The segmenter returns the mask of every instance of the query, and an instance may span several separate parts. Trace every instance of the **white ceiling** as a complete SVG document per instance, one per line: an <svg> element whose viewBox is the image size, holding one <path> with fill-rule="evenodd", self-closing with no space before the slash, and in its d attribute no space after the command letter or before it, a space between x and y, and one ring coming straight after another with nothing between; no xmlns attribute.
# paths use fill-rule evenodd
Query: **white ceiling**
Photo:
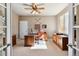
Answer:
<svg viewBox="0 0 79 59"><path fill-rule="evenodd" d="M44 15L46 16L50 16L54 15L52 16L56 15L65 8L68 4L66 3L46 3L40 7L45 7L45 9L41 11L41 14L37 14L37 15L44 16ZM13 11L17 13L18 15L23 16L30 16L34 14L29 13L32 11L30 10L26 10L23 8L28 8L30 6L25 6L21 3L12 3L12 7Z"/></svg>

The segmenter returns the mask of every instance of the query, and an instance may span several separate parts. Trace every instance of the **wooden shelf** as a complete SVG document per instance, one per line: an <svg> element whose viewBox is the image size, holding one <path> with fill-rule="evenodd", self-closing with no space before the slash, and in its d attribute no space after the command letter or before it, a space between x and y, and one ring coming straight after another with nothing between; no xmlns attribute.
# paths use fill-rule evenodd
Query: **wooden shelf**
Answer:
<svg viewBox="0 0 79 59"><path fill-rule="evenodd" d="M75 7L79 5L79 3L77 3L72 7Z"/></svg>
<svg viewBox="0 0 79 59"><path fill-rule="evenodd" d="M5 34L2 30L2 32L0 32L0 34L6 35Z"/></svg>
<svg viewBox="0 0 79 59"><path fill-rule="evenodd" d="M0 22L5 23L5 20L0 20Z"/></svg>
<svg viewBox="0 0 79 59"><path fill-rule="evenodd" d="M7 28L7 26L0 26L0 28Z"/></svg>
<svg viewBox="0 0 79 59"><path fill-rule="evenodd" d="M5 20L5 17L1 16L0 15L0 19Z"/></svg>
<svg viewBox="0 0 79 59"><path fill-rule="evenodd" d="M2 4L0 4L1 7L5 8L7 7Z"/></svg>
<svg viewBox="0 0 79 59"><path fill-rule="evenodd" d="M72 28L79 28L79 25L77 25Z"/></svg>
<svg viewBox="0 0 79 59"><path fill-rule="evenodd" d="M0 22L5 23L5 17L0 16Z"/></svg>

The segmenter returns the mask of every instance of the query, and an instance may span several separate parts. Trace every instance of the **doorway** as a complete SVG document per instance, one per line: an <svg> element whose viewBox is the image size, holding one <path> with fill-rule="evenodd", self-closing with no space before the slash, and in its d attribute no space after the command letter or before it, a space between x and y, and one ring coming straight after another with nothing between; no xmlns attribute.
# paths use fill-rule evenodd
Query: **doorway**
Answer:
<svg viewBox="0 0 79 59"><path fill-rule="evenodd" d="M46 31L46 34L49 34L45 36L48 36L49 38L47 39L47 42L45 41L44 42L40 40L40 42L36 42L36 44L32 47L32 50L31 47L27 47L27 46L25 46L25 45L31 46L30 45L33 45L31 43L32 42L33 36L30 36L28 35L28 36L26 35L26 38L28 37L31 37L30 39L26 39L26 44L24 45L24 43L25 41L24 41L25 39L21 40L21 39L16 38L16 45L15 46L13 46L13 51L14 53L13 52L14 56L17 56L17 55L20 56L21 55L22 56L23 55L23 56L28 56L29 55L29 56L31 55L34 56L34 55L42 55L42 56L47 56L48 55L48 56L54 56L54 55L57 55L58 56L58 55L67 55L67 51L62 51L61 47L62 48L62 43L61 42L63 41L63 38L61 37L63 34L61 35L60 34L57 36L58 40L56 40L56 43L52 42L55 41L55 40L54 41L52 37L53 37L54 32L56 32L56 29L55 29L56 28L56 22L55 22L56 21L54 18L54 17L51 16L41 16L39 17L39 16L37 17L37 16L30 16L28 17L27 15L26 16L21 15L21 17L19 18L19 21L28 21L29 22L29 26L28 27L29 27L29 33L30 35L34 35L37 34L37 31L41 31L39 30L41 25L41 28L43 28ZM18 22L16 20L17 20L17 16L19 16L19 14L15 16L15 18L13 20L15 20L15 22L13 22L14 27L13 27L12 31L14 32L13 35L16 35L17 38L17 32L18 32L17 29L18 27L16 27L17 25L15 25L17 23L18 24ZM23 11L24 9L22 8L22 10L21 10L21 8L18 8L18 6L23 6L23 4L17 3L17 4L13 4L13 5L15 8L13 8L15 11L20 10ZM25 27L21 28L23 31ZM42 50L40 49L39 48L41 48L43 46L44 48L42 48ZM60 39L58 38L60 36L62 39ZM47 4L49 6L50 4ZM24 14L26 11L24 11ZM39 44L39 45L36 45L36 44ZM39 48L37 49L38 46ZM57 3L56 5L58 5ZM52 9L54 9L53 7ZM17 10L15 10L16 8ZM47 11L49 11L48 9ZM58 44L57 46L56 44ZM39 47L40 45L41 47ZM41 44L38 43L41 43ZM53 3L52 4L53 5ZM35 30L35 29L37 29ZM41 45L43 45L41 46ZM58 46L58 45L60 45ZM61 46L59 47L59 46ZM61 52L63 52L61 53ZM45 53L47 53L45 54ZM60 4L59 4L60 5ZM17 7L16 6L17 6ZM18 9L17 8L18 8ZM14 13L14 12L13 12ZM18 12L19 13L19 12ZM21 13L21 12L20 12ZM30 12L29 12L30 13ZM27 13L28 14L28 13ZM26 17L27 16L27 17ZM37 20L37 21L36 21ZM39 21L38 20L39 20ZM15 32L14 31L15 31ZM23 36L24 37L24 36ZM31 40L31 41L30 40ZM66 52L66 53L65 53Z"/></svg>

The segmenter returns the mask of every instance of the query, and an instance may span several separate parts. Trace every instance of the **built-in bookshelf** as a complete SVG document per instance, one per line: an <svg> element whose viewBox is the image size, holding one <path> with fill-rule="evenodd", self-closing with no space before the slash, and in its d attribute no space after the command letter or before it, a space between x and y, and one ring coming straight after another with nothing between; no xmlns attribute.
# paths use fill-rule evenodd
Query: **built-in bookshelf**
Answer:
<svg viewBox="0 0 79 59"><path fill-rule="evenodd" d="M7 28L6 21L7 20L6 17L6 10L7 6L6 8L6 3L0 3L0 48L4 46L5 46L4 43L5 42L6 44L6 34L7 32L6 33ZM1 50L0 52L0 56L5 55L5 50ZM5 41L4 39L5 37Z"/></svg>
<svg viewBox="0 0 79 59"><path fill-rule="evenodd" d="M79 47L79 11L78 13L79 9L79 4L75 3L77 4L73 4L74 14L74 20L73 24L74 22L73 26L73 30L74 32L73 31L74 35L74 46L75 44L78 49ZM75 51L76 53L74 54L79 55L78 51L77 50Z"/></svg>
<svg viewBox="0 0 79 59"><path fill-rule="evenodd" d="M0 3L0 6L4 8L8 8L5 6L5 3Z"/></svg>
<svg viewBox="0 0 79 59"><path fill-rule="evenodd" d="M73 27L74 29L78 29L79 27L79 25L74 25Z"/></svg>

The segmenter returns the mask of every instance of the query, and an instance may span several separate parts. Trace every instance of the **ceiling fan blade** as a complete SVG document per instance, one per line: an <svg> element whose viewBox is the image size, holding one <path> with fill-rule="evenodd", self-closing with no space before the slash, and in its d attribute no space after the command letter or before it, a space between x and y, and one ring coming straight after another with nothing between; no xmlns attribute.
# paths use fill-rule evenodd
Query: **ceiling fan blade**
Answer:
<svg viewBox="0 0 79 59"><path fill-rule="evenodd" d="M37 9L46 9L43 7L39 8Z"/></svg>
<svg viewBox="0 0 79 59"><path fill-rule="evenodd" d="M32 3L32 5L36 5L36 3Z"/></svg>
<svg viewBox="0 0 79 59"><path fill-rule="evenodd" d="M28 4L24 4L22 5L29 6L31 7L33 5Z"/></svg>
<svg viewBox="0 0 79 59"><path fill-rule="evenodd" d="M32 8L23 8L27 10L32 10Z"/></svg>
<svg viewBox="0 0 79 59"><path fill-rule="evenodd" d="M37 4L37 6L45 5L43 4L45 3L41 3Z"/></svg>
<svg viewBox="0 0 79 59"><path fill-rule="evenodd" d="M38 10L34 10L40 14L41 12Z"/></svg>
<svg viewBox="0 0 79 59"><path fill-rule="evenodd" d="M31 13L35 12L34 11L33 9Z"/></svg>

